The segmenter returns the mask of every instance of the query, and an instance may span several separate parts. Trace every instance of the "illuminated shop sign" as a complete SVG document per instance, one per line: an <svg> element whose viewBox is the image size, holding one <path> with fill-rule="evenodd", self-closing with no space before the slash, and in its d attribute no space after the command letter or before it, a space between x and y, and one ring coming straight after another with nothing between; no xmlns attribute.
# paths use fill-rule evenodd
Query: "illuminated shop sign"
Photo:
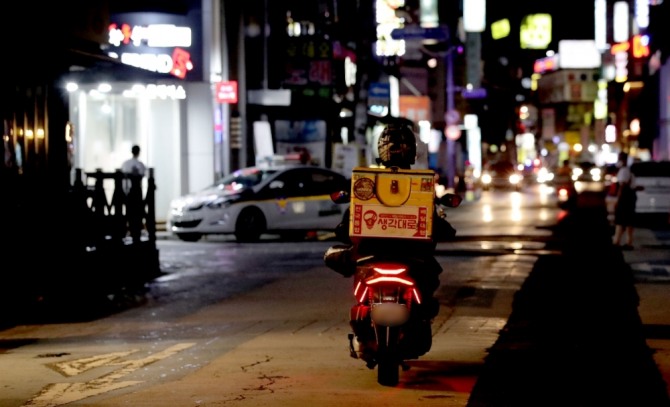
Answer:
<svg viewBox="0 0 670 407"><path fill-rule="evenodd" d="M150 84L148 85L134 85L129 89L123 91L123 96L130 98L139 98L141 97L151 99L186 99L186 92L182 85Z"/></svg>
<svg viewBox="0 0 670 407"><path fill-rule="evenodd" d="M237 81L224 81L216 84L216 90L215 95L217 103L228 103L233 104L238 102L238 90Z"/></svg>
<svg viewBox="0 0 670 407"><path fill-rule="evenodd" d="M599 68L602 64L600 51L598 49L594 40L561 40L558 45L559 65L561 69L578 68Z"/></svg>
<svg viewBox="0 0 670 407"><path fill-rule="evenodd" d="M501 39L509 36L511 31L509 19L504 19L493 22L491 25L491 37L495 40Z"/></svg>
<svg viewBox="0 0 670 407"><path fill-rule="evenodd" d="M621 83L625 82L629 80L629 64L639 60L643 61L650 56L649 41L649 37L645 35L634 35L629 41L613 44L610 50L610 52L614 59L614 67L615 71L614 80Z"/></svg>
<svg viewBox="0 0 670 407"><path fill-rule="evenodd" d="M110 51L110 56L121 60L123 63L155 72L171 74L179 78L184 79L189 71L193 69L190 52L186 49L192 46L192 35L191 28L172 24L133 25L125 23L111 23L108 30L108 43L119 51Z"/></svg>
<svg viewBox="0 0 670 407"><path fill-rule="evenodd" d="M614 57L615 77L614 78L616 82L622 83L628 81L628 53L630 46L628 42L621 42L613 45L610 50L611 53Z"/></svg>
<svg viewBox="0 0 670 407"><path fill-rule="evenodd" d="M534 62L533 69L534 73L543 73L553 71L559 69L559 60L558 55L554 54L554 55L539 59Z"/></svg>
<svg viewBox="0 0 670 407"><path fill-rule="evenodd" d="M649 57L650 55L649 40L649 36L645 35L638 35L633 36L631 40L632 44L632 56L637 59L642 58Z"/></svg>
<svg viewBox="0 0 670 407"><path fill-rule="evenodd" d="M520 47L523 49L546 49L552 40L552 17L548 14L535 14L531 15L528 15L523 18L520 28Z"/></svg>
<svg viewBox="0 0 670 407"><path fill-rule="evenodd" d="M375 46L375 51L377 56L402 56L406 52L404 39L394 39L391 34L394 29L399 29L404 27L404 22L401 18L397 16L395 11L402 8L405 4L405 0L376 0L375 5L376 15L375 15L377 38Z"/></svg>

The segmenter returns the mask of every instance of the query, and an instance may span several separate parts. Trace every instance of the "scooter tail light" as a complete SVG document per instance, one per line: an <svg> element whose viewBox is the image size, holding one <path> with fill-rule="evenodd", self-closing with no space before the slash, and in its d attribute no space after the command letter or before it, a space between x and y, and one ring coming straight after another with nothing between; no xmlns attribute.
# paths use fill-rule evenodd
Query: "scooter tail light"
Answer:
<svg viewBox="0 0 670 407"><path fill-rule="evenodd" d="M414 282L411 280L399 277L391 276L378 276L380 277L375 277L368 280L366 282L367 285L373 285L381 283L397 283L402 284L408 286L414 286Z"/></svg>
<svg viewBox="0 0 670 407"><path fill-rule="evenodd" d="M403 273L407 271L406 267L399 266L397 265L389 264L387 265L381 265L374 267L373 268L374 271L380 274L385 275L398 275Z"/></svg>
<svg viewBox="0 0 670 407"><path fill-rule="evenodd" d="M362 294L358 298L360 303L366 302L365 301L367 294L368 290L366 286L365 289Z"/></svg>
<svg viewBox="0 0 670 407"><path fill-rule="evenodd" d="M357 296L362 283L361 281L358 281L355 287L354 292L354 296Z"/></svg>
<svg viewBox="0 0 670 407"><path fill-rule="evenodd" d="M412 292L413 292L415 300L418 304L421 304L421 298L417 289L415 288L413 288Z"/></svg>

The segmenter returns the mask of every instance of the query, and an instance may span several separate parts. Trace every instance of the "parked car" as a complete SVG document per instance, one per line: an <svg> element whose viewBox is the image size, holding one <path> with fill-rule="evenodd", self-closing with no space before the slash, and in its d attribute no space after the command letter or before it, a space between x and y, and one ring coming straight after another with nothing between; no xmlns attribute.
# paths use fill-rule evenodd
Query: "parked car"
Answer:
<svg viewBox="0 0 670 407"><path fill-rule="evenodd" d="M275 233L292 236L310 231L333 231L342 218L348 204L335 204L330 198L330 194L341 190L349 190L351 181L343 175L330 169L313 166L290 165L286 166L253 167L241 169L223 178L208 188L172 200L167 218L167 231L186 241L198 241L203 235L214 234L234 234L237 240L241 242L257 241L263 233Z"/></svg>
<svg viewBox="0 0 670 407"><path fill-rule="evenodd" d="M643 214L670 214L670 161L646 161L644 162L634 162L631 166L631 172L635 175L636 185L643 189L637 191L636 213Z"/></svg>
<svg viewBox="0 0 670 407"><path fill-rule="evenodd" d="M631 172L635 175L636 185L641 188L636 193L637 198L636 205L636 214L643 216L658 217L660 222L670 222L670 161L647 161L643 162L636 162L631 165ZM617 179L615 173L610 180L605 199L609 219L613 222L615 206L617 199Z"/></svg>
<svg viewBox="0 0 670 407"><path fill-rule="evenodd" d="M523 177L522 173L516 168L515 164L509 161L495 161L487 164L484 168L481 175L480 180L482 188L485 192L491 189L511 189L517 191L521 190L522 187Z"/></svg>

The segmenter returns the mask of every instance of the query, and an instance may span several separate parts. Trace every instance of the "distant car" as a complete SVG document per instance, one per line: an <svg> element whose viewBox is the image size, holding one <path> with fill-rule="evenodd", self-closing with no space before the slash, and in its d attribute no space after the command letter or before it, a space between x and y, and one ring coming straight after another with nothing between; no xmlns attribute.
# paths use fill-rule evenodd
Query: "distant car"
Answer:
<svg viewBox="0 0 670 407"><path fill-rule="evenodd" d="M331 200L330 193L350 189L350 180L343 175L330 169L312 166L291 165L285 166L251 167L238 170L207 188L175 199L171 202L167 222L167 231L186 241L198 241L203 235L216 234L234 234L239 242L251 242L259 240L263 233L275 233L290 236L310 231L333 231L342 219L348 204L336 204Z"/></svg>
<svg viewBox="0 0 670 407"><path fill-rule="evenodd" d="M570 170L568 174L559 168L553 178L552 183L555 188L558 206L564 209L568 208L575 204L580 194L587 192L601 193L605 190L604 175L604 170L593 162L587 161L582 161L570 166Z"/></svg>
<svg viewBox="0 0 670 407"><path fill-rule="evenodd" d="M523 174L516 168L515 164L509 161L495 161L487 164L482 171L480 180L483 191L487 191L491 189L509 189L517 191L521 191L523 180Z"/></svg>
<svg viewBox="0 0 670 407"><path fill-rule="evenodd" d="M553 181L555 176L554 172L550 171L548 168L544 167L539 167L535 175L535 181L539 184L551 184Z"/></svg>
<svg viewBox="0 0 670 407"><path fill-rule="evenodd" d="M577 163L572 169L572 173L571 177L574 184L575 190L579 193L586 191L597 192L602 192L605 186L604 179L604 173L603 169L592 162L586 161Z"/></svg>

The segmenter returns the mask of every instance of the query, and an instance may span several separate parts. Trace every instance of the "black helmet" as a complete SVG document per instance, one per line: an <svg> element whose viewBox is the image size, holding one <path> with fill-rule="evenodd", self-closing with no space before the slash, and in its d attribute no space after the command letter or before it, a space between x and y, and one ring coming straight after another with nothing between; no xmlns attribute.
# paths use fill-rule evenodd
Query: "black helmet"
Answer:
<svg viewBox="0 0 670 407"><path fill-rule="evenodd" d="M377 148L378 148L379 162L386 167L392 167L392 166L409 169L411 165L415 163L416 153L416 138L413 131L407 124L401 123L389 123L379 136Z"/></svg>

